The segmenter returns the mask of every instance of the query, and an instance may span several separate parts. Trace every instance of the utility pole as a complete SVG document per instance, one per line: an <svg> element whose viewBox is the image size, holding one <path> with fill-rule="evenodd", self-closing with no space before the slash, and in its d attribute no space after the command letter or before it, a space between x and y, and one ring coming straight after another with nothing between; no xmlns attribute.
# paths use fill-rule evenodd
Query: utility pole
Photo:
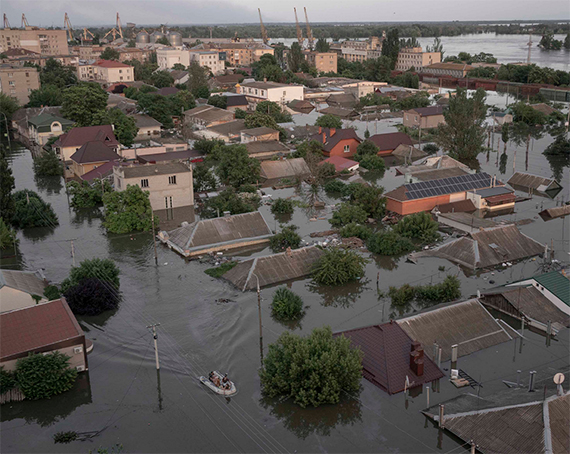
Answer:
<svg viewBox="0 0 570 454"><path fill-rule="evenodd" d="M147 326L147 329L152 329L152 331L154 342L155 358L156 362L156 366L157 372L160 368L158 352L158 348L157 339L158 339L157 334L156 327L161 325L160 324L159 322L158 324L154 324Z"/></svg>
<svg viewBox="0 0 570 454"><path fill-rule="evenodd" d="M75 255L74 242L73 238L72 240L70 240L71 244L71 248L72 262L74 268L76 266Z"/></svg>
<svg viewBox="0 0 570 454"><path fill-rule="evenodd" d="M157 248L156 241L155 228L154 217L154 213L153 211L151 216L152 224L152 232L154 248L155 265L158 265Z"/></svg>
<svg viewBox="0 0 570 454"><path fill-rule="evenodd" d="M261 301L261 296L260 289L259 280L256 274L252 274L256 277L257 283L257 292L258 312L259 320L260 342L260 351L261 363L263 366L263 344L262 323Z"/></svg>

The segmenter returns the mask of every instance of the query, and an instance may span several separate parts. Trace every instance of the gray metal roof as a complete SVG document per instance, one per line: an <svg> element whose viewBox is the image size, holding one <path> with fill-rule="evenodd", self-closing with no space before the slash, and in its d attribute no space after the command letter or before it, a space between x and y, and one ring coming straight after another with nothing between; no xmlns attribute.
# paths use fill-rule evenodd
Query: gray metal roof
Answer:
<svg viewBox="0 0 570 454"><path fill-rule="evenodd" d="M482 197L483 198L500 195L513 193L514 192L510 189L506 187L502 186L498 186L490 188L482 189L471 191L472 192Z"/></svg>
<svg viewBox="0 0 570 454"><path fill-rule="evenodd" d="M265 161L261 163L261 167L260 176L264 179L271 180L275 179L296 177L298 178L307 176L311 174L311 172L303 157L291 159L274 161Z"/></svg>
<svg viewBox="0 0 570 454"><path fill-rule="evenodd" d="M33 272L29 271L5 270L0 270L0 288L5 286L28 293L32 295L37 295L42 296L47 285L44 280L44 278L40 271Z"/></svg>
<svg viewBox="0 0 570 454"><path fill-rule="evenodd" d="M192 172L187 166L180 162L168 162L168 163L137 165L130 167L120 167L120 168L124 174L124 178L138 178L159 175L170 175L180 173Z"/></svg>
<svg viewBox="0 0 570 454"><path fill-rule="evenodd" d="M527 173L517 172L508 180L508 184L514 187L518 187L532 189L539 191L547 191L561 188L560 184L553 179Z"/></svg>
<svg viewBox="0 0 570 454"><path fill-rule="evenodd" d="M447 219L475 228L479 229L484 228L488 228L497 226L497 223L491 220L486 219L477 217L465 212L449 212L445 213L438 213L438 219L441 217Z"/></svg>

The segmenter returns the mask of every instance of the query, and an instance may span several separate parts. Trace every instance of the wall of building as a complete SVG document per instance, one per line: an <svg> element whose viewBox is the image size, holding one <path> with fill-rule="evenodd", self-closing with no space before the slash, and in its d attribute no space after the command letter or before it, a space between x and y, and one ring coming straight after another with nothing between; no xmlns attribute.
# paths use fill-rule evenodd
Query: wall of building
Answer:
<svg viewBox="0 0 570 454"><path fill-rule="evenodd" d="M99 167L107 161L98 162L94 163L79 164L74 161L72 161L71 169L76 176L80 177L89 172Z"/></svg>
<svg viewBox="0 0 570 454"><path fill-rule="evenodd" d="M441 196L405 201L398 201L388 198L387 197L386 209L401 215L406 215L424 211L430 211L436 206L450 202L450 195L441 195Z"/></svg>
<svg viewBox="0 0 570 454"><path fill-rule="evenodd" d="M181 64L188 68L190 61L190 52L186 50L178 49L163 48L156 51L157 57L157 62L159 69L163 70L168 69L172 69L175 64Z"/></svg>
<svg viewBox="0 0 570 454"><path fill-rule="evenodd" d="M324 152L326 156L339 156L347 158L355 155L358 147L359 143L356 139L346 139L341 141L328 153ZM349 151L347 152L344 151L345 146L349 146Z"/></svg>
<svg viewBox="0 0 570 454"><path fill-rule="evenodd" d="M97 73L98 79L104 81L108 83L127 82L134 82L134 67L112 68L98 66L97 69Z"/></svg>
<svg viewBox="0 0 570 454"><path fill-rule="evenodd" d="M0 289L0 313L28 307L35 305L37 303L30 294L22 291L5 286ZM37 295L42 297L40 302L45 302L48 300L42 295Z"/></svg>
<svg viewBox="0 0 570 454"><path fill-rule="evenodd" d="M73 345L54 349L40 349L35 352L48 353L52 353L57 351L68 356L69 358L69 367L74 368L81 366L86 370L87 368L87 364L84 341L84 337L81 341L74 341ZM15 370L18 358L0 363L0 367L4 367L6 370L11 371ZM75 348L81 348L81 352L78 353L74 352ZM21 356L22 357L27 356L27 352Z"/></svg>
<svg viewBox="0 0 570 454"><path fill-rule="evenodd" d="M47 30L43 29L33 30L7 29L2 29L0 32L0 52L13 48L21 48L45 55L69 55L69 48L67 40L67 35L65 30Z"/></svg>
<svg viewBox="0 0 570 454"><path fill-rule="evenodd" d="M20 105L26 105L29 101L29 96L32 90L40 89L39 75L36 68L23 67L21 68L4 68L0 69L0 92L4 93L9 96L16 99Z"/></svg>
<svg viewBox="0 0 570 454"><path fill-rule="evenodd" d="M409 111L404 113L403 124L408 127L420 127L420 123L422 129L427 129L434 128L441 124L445 123L445 119L443 115L439 115L421 116L413 111Z"/></svg>
<svg viewBox="0 0 570 454"><path fill-rule="evenodd" d="M57 122L53 122L51 126L51 132L46 132L38 133L37 129L31 125L29 128L29 135L31 139L37 143L42 146L46 144L50 138L55 137L59 137L64 132L61 123Z"/></svg>

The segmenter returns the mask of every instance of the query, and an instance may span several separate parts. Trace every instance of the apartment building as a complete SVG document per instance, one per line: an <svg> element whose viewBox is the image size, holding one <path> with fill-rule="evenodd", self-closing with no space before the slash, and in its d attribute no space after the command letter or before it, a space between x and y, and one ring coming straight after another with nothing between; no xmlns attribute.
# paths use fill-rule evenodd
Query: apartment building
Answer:
<svg viewBox="0 0 570 454"><path fill-rule="evenodd" d="M225 61L220 59L220 53L216 51L189 51L190 55L190 62L197 62L199 66L208 68L213 75L218 75L223 74L225 67Z"/></svg>
<svg viewBox="0 0 570 454"><path fill-rule="evenodd" d="M67 39L66 30L48 30L35 27L26 27L26 29L0 29L0 53L9 49L16 48L21 48L45 55L69 55L69 48Z"/></svg>
<svg viewBox="0 0 570 454"><path fill-rule="evenodd" d="M29 96L32 90L40 89L39 75L36 68L30 67L17 67L10 65L0 65L0 92L4 93L18 101L19 105L23 106L29 102Z"/></svg>
<svg viewBox="0 0 570 454"><path fill-rule="evenodd" d="M413 67L416 71L420 71L426 66L441 62L441 52L423 52L422 47L415 47L413 48L404 48L400 50L395 68L398 71L407 71Z"/></svg>
<svg viewBox="0 0 570 454"><path fill-rule="evenodd" d="M271 101L282 105L294 100L304 100L304 86L291 84L291 85L272 82L247 82L236 85L236 92L245 95L251 107L255 107L256 104L263 101Z"/></svg>
<svg viewBox="0 0 570 454"><path fill-rule="evenodd" d="M337 65L338 57L337 53L333 52L328 52L324 53L322 52L308 51L304 53L306 59L310 66L315 67L319 73L322 72L326 73L331 72L337 73Z"/></svg>
<svg viewBox="0 0 570 454"><path fill-rule="evenodd" d="M340 57L350 62L358 61L362 62L369 59L375 59L381 57L382 44L384 37L381 38L374 36L365 41L348 40L336 45L331 45L331 50L337 53L339 58Z"/></svg>
<svg viewBox="0 0 570 454"><path fill-rule="evenodd" d="M78 78L82 81L93 81L102 82L110 84L122 82L134 82L134 68L131 66L120 62L109 60L98 60L92 63L86 63L78 65Z"/></svg>
<svg viewBox="0 0 570 454"><path fill-rule="evenodd" d="M230 66L248 66L260 59L262 55L267 54L274 55L274 49L271 47L262 43L256 42L210 42L200 44L192 48L191 51L202 50L208 50L220 52L220 60L227 61Z"/></svg>
<svg viewBox="0 0 570 454"><path fill-rule="evenodd" d="M157 59L157 63L160 70L164 70L173 68L175 64L180 64L186 67L188 67L190 63L190 52L187 50L172 48L164 47L156 50Z"/></svg>
<svg viewBox="0 0 570 454"><path fill-rule="evenodd" d="M194 205L193 181L192 168L180 162L167 162L167 163L125 166L115 166L113 175L115 191L124 191L128 185L138 186L145 191L149 192L150 205L154 211L158 210L176 208Z"/></svg>
<svg viewBox="0 0 570 454"><path fill-rule="evenodd" d="M474 69L474 67L470 65L462 63L436 63L431 65L430 65L423 68L423 72L440 76L450 76L460 78L464 78L470 70Z"/></svg>

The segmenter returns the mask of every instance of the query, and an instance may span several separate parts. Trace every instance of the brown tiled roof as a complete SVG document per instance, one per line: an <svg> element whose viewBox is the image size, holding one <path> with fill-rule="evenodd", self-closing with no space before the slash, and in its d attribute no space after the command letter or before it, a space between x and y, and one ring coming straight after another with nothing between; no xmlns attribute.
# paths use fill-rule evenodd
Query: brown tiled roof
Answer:
<svg viewBox="0 0 570 454"><path fill-rule="evenodd" d="M331 137L331 132L329 128L321 128L322 132L312 135L308 140L314 140L323 143L323 133L325 136L325 141L326 141L323 145L323 150L326 152L330 152L340 141L350 139L354 139L361 143L361 139L357 135L355 130L351 128L345 129L336 129L334 134Z"/></svg>
<svg viewBox="0 0 570 454"><path fill-rule="evenodd" d="M368 140L374 143L379 149L379 151L394 150L401 144L408 145L413 145L413 141L407 134L400 132L395 132L393 133L377 134L370 136Z"/></svg>
<svg viewBox="0 0 570 454"><path fill-rule="evenodd" d="M169 96L177 94L180 90L178 88L174 87L163 87L156 91L155 93L162 96Z"/></svg>
<svg viewBox="0 0 570 454"><path fill-rule="evenodd" d="M247 106L249 104L245 95L237 95L235 96L227 96L227 107L243 106Z"/></svg>
<svg viewBox="0 0 570 454"><path fill-rule="evenodd" d="M472 201L467 199L463 200L440 205L436 208L442 213L459 212L464 212L471 213L477 210Z"/></svg>
<svg viewBox="0 0 570 454"><path fill-rule="evenodd" d="M68 133L61 135L55 144L56 146L67 147L80 147L88 142L97 141L101 141L110 146L116 146L119 144L115 136L111 125L102 125L100 126L79 127L71 129Z"/></svg>
<svg viewBox="0 0 570 454"><path fill-rule="evenodd" d="M548 116L549 115L555 112L557 112L557 110L548 105L544 103L541 103L537 104L531 104L531 107L535 110L540 112Z"/></svg>
<svg viewBox="0 0 570 454"><path fill-rule="evenodd" d="M390 394L394 394L404 391L406 378L409 377L410 387L416 387L443 377L443 373L428 356L424 356L424 375L416 376L410 368L410 354L413 341L397 323L391 322L382 325L378 325L341 332L335 335L343 335L351 340L352 345L361 349L363 353L363 376L372 383ZM425 353L432 346L423 345Z"/></svg>
<svg viewBox="0 0 570 454"><path fill-rule="evenodd" d="M93 66L97 66L109 68L132 68L132 66L130 66L124 63L112 60L101 60L103 59L96 61Z"/></svg>
<svg viewBox="0 0 570 454"><path fill-rule="evenodd" d="M70 159L80 164L120 160L120 156L103 142L100 141L86 142L83 146L72 155Z"/></svg>
<svg viewBox="0 0 570 454"><path fill-rule="evenodd" d="M424 117L438 115L443 115L444 109L445 111L444 106L439 105L435 105L437 106L434 106L419 108L412 109L409 111L418 113L420 116Z"/></svg>
<svg viewBox="0 0 570 454"><path fill-rule="evenodd" d="M0 363L12 357L23 353L32 352L65 340L83 337L83 332L64 298L57 300L5 313L0 315Z"/></svg>

